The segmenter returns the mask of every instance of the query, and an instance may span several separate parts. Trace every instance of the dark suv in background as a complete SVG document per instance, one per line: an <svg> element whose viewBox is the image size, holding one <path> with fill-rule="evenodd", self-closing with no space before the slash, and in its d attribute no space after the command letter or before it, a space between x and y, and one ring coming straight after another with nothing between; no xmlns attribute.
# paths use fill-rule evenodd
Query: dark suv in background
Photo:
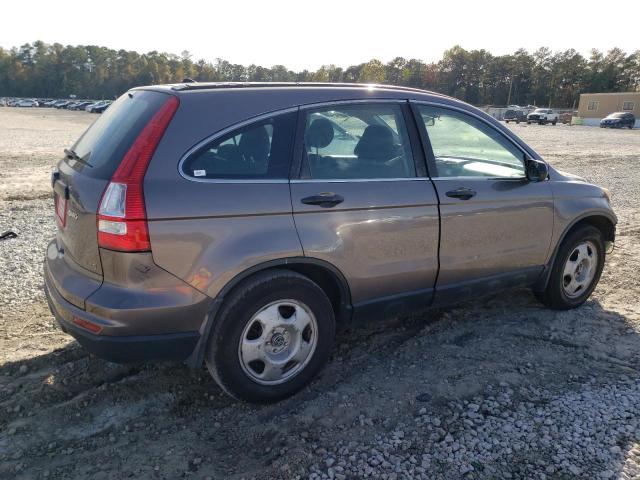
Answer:
<svg viewBox="0 0 640 480"><path fill-rule="evenodd" d="M503 120L506 122L504 123L515 122L518 124L523 121L526 122L527 120L527 114L521 110L517 110L509 109L504 113Z"/></svg>
<svg viewBox="0 0 640 480"><path fill-rule="evenodd" d="M52 177L58 232L45 253L45 288L52 312L64 330L97 355L116 362L179 359L196 368L205 363L220 386L238 399L260 402L276 401L300 390L316 376L329 357L337 323L404 315L513 287L531 287L540 301L551 308L566 309L581 305L595 288L614 238L616 221L607 191L549 166L509 129L476 108L446 96L413 89L379 86L315 84L187 84L135 88L116 100L64 155Z"/></svg>
<svg viewBox="0 0 640 480"><path fill-rule="evenodd" d="M606 117L600 121L600 128L622 128L626 127L630 129L634 128L636 119L633 113L627 112L615 112L610 114Z"/></svg>

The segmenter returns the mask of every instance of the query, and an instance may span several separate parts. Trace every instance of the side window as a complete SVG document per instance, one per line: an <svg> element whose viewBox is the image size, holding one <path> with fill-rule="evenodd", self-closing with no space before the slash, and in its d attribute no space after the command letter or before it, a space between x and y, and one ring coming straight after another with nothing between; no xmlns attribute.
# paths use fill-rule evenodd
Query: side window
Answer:
<svg viewBox="0 0 640 480"><path fill-rule="evenodd" d="M306 157L305 175L313 179L365 179L406 178L415 176L415 167L401 107L394 104L376 104L362 105L338 105L310 111L307 115L304 140Z"/></svg>
<svg viewBox="0 0 640 480"><path fill-rule="evenodd" d="M523 177L525 174L523 153L497 131L483 122L473 117L457 111L427 106L419 106L421 117L424 122L434 155L437 172L434 176L443 177L497 177L502 178Z"/></svg>
<svg viewBox="0 0 640 480"><path fill-rule="evenodd" d="M285 113L247 125L214 140L188 157L182 165L183 173L190 177L213 179L284 179L288 178L296 114L292 113Z"/></svg>

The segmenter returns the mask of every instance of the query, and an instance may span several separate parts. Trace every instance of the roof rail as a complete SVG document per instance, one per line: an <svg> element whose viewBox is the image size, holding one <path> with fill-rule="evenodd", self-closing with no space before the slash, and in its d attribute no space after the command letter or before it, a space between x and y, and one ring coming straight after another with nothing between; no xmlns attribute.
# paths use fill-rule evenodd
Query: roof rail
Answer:
<svg viewBox="0 0 640 480"><path fill-rule="evenodd" d="M379 84L349 83L308 82L195 82L191 83L183 83L171 85L171 89L176 91L197 90L217 89L238 88L280 88L292 87L311 88L322 88L326 87L333 88L363 88L393 90L409 91L420 93L426 93L446 97L446 95L436 92L410 87Z"/></svg>

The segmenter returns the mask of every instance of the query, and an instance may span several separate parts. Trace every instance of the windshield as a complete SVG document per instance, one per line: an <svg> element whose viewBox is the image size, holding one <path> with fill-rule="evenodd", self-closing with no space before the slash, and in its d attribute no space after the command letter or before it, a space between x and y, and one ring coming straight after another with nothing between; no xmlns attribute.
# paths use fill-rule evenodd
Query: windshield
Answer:
<svg viewBox="0 0 640 480"><path fill-rule="evenodd" d="M548 113L548 110L546 109L537 109L533 112L536 113Z"/></svg>
<svg viewBox="0 0 640 480"><path fill-rule="evenodd" d="M623 113L612 113L606 118L622 118L626 115Z"/></svg>

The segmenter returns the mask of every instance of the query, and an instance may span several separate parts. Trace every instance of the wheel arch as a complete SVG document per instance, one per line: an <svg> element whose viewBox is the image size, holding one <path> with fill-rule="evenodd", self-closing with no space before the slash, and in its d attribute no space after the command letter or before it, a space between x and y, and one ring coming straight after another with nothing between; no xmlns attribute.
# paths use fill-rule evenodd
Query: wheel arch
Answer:
<svg viewBox="0 0 640 480"><path fill-rule="evenodd" d="M616 218L607 213L603 212L590 212L578 217L567 225L555 245L553 252L542 273L540 278L534 287L534 290L541 291L545 289L548 283L551 270L556 258L558 251L568 234L585 225L591 225L597 228L602 232L606 242L615 242L615 232Z"/></svg>
<svg viewBox="0 0 640 480"><path fill-rule="evenodd" d="M203 364L206 346L206 342L217 314L225 299L231 292L245 281L257 274L276 269L286 269L303 275L315 282L327 295L332 305L338 323L346 323L351 319L352 313L351 295L347 280L340 270L329 262L320 259L309 257L286 257L263 262L253 266L236 275L222 288L214 300L200 330L200 338L193 352L185 362L191 367L198 368Z"/></svg>

